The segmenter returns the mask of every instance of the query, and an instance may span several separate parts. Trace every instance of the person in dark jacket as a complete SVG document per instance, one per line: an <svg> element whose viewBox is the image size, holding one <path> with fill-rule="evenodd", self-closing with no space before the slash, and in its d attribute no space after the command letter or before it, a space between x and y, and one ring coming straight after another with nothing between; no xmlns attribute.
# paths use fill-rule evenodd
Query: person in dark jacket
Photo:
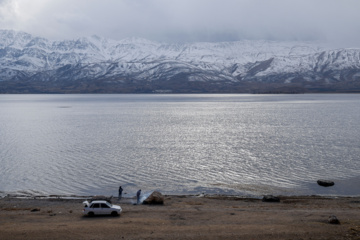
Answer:
<svg viewBox="0 0 360 240"><path fill-rule="evenodd" d="M136 194L137 198L137 204L140 204L140 201L141 189L137 191L137 196Z"/></svg>
<svg viewBox="0 0 360 240"><path fill-rule="evenodd" d="M118 192L118 200L121 200L122 196L123 189L122 186L120 186Z"/></svg>

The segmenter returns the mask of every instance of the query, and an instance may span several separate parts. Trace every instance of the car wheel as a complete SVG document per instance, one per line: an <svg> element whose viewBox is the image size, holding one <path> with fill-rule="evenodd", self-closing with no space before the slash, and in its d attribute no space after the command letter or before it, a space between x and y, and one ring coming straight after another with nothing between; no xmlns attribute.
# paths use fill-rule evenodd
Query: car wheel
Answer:
<svg viewBox="0 0 360 240"><path fill-rule="evenodd" d="M89 216L91 217L94 216L94 212L89 212L88 215Z"/></svg>
<svg viewBox="0 0 360 240"><path fill-rule="evenodd" d="M114 211L110 213L112 214L110 215L114 216L118 216L118 213Z"/></svg>

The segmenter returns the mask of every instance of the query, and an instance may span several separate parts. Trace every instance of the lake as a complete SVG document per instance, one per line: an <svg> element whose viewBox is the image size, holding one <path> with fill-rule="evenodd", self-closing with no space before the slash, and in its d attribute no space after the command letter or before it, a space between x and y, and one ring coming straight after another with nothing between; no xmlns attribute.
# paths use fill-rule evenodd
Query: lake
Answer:
<svg viewBox="0 0 360 240"><path fill-rule="evenodd" d="M121 184L128 197L133 197L138 189L147 192L158 190L164 194L226 194L244 196L260 196L264 194L301 195L323 195L360 196L360 94L305 94L283 95L218 94L150 95L135 94L123 95L50 95L44 95L0 95L0 192L3 196L8 193L28 194L95 195L117 195L117 189ZM335 181L335 186L326 188L317 185L317 179L326 179Z"/></svg>

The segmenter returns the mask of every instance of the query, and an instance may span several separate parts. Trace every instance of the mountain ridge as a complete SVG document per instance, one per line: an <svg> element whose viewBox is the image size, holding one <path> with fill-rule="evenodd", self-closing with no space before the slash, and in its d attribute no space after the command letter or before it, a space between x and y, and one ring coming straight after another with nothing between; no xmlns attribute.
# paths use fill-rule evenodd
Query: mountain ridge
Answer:
<svg viewBox="0 0 360 240"><path fill-rule="evenodd" d="M360 92L360 48L332 49L308 42L281 42L260 40L256 41L243 40L235 42L167 43L156 42L139 38L130 38L117 41L94 35L73 40L54 41L11 30L0 30L0 93L99 93L175 92L191 93L196 92L252 92L256 93L275 92Z"/></svg>

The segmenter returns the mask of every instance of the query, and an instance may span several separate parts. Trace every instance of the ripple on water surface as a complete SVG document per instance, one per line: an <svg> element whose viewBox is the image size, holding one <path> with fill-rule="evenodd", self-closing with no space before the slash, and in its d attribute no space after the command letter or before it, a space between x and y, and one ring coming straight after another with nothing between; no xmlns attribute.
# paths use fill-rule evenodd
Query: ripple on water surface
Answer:
<svg viewBox="0 0 360 240"><path fill-rule="evenodd" d="M37 95L25 95L16 100L11 96L0 96L8 101L0 101L0 122L1 126L0 157L1 161L0 192L33 190L54 194L91 194L116 195L118 186L123 185L128 193L134 195L138 189L149 190L157 189L165 193L188 194L203 192L210 193L251 194L257 195L271 193L290 194L330 194L355 195L359 193L359 187L346 181L360 177L360 103L360 95L285 95L281 96L251 95L78 95L71 96ZM332 190L320 189L315 183L318 178L331 178L339 183Z"/></svg>

